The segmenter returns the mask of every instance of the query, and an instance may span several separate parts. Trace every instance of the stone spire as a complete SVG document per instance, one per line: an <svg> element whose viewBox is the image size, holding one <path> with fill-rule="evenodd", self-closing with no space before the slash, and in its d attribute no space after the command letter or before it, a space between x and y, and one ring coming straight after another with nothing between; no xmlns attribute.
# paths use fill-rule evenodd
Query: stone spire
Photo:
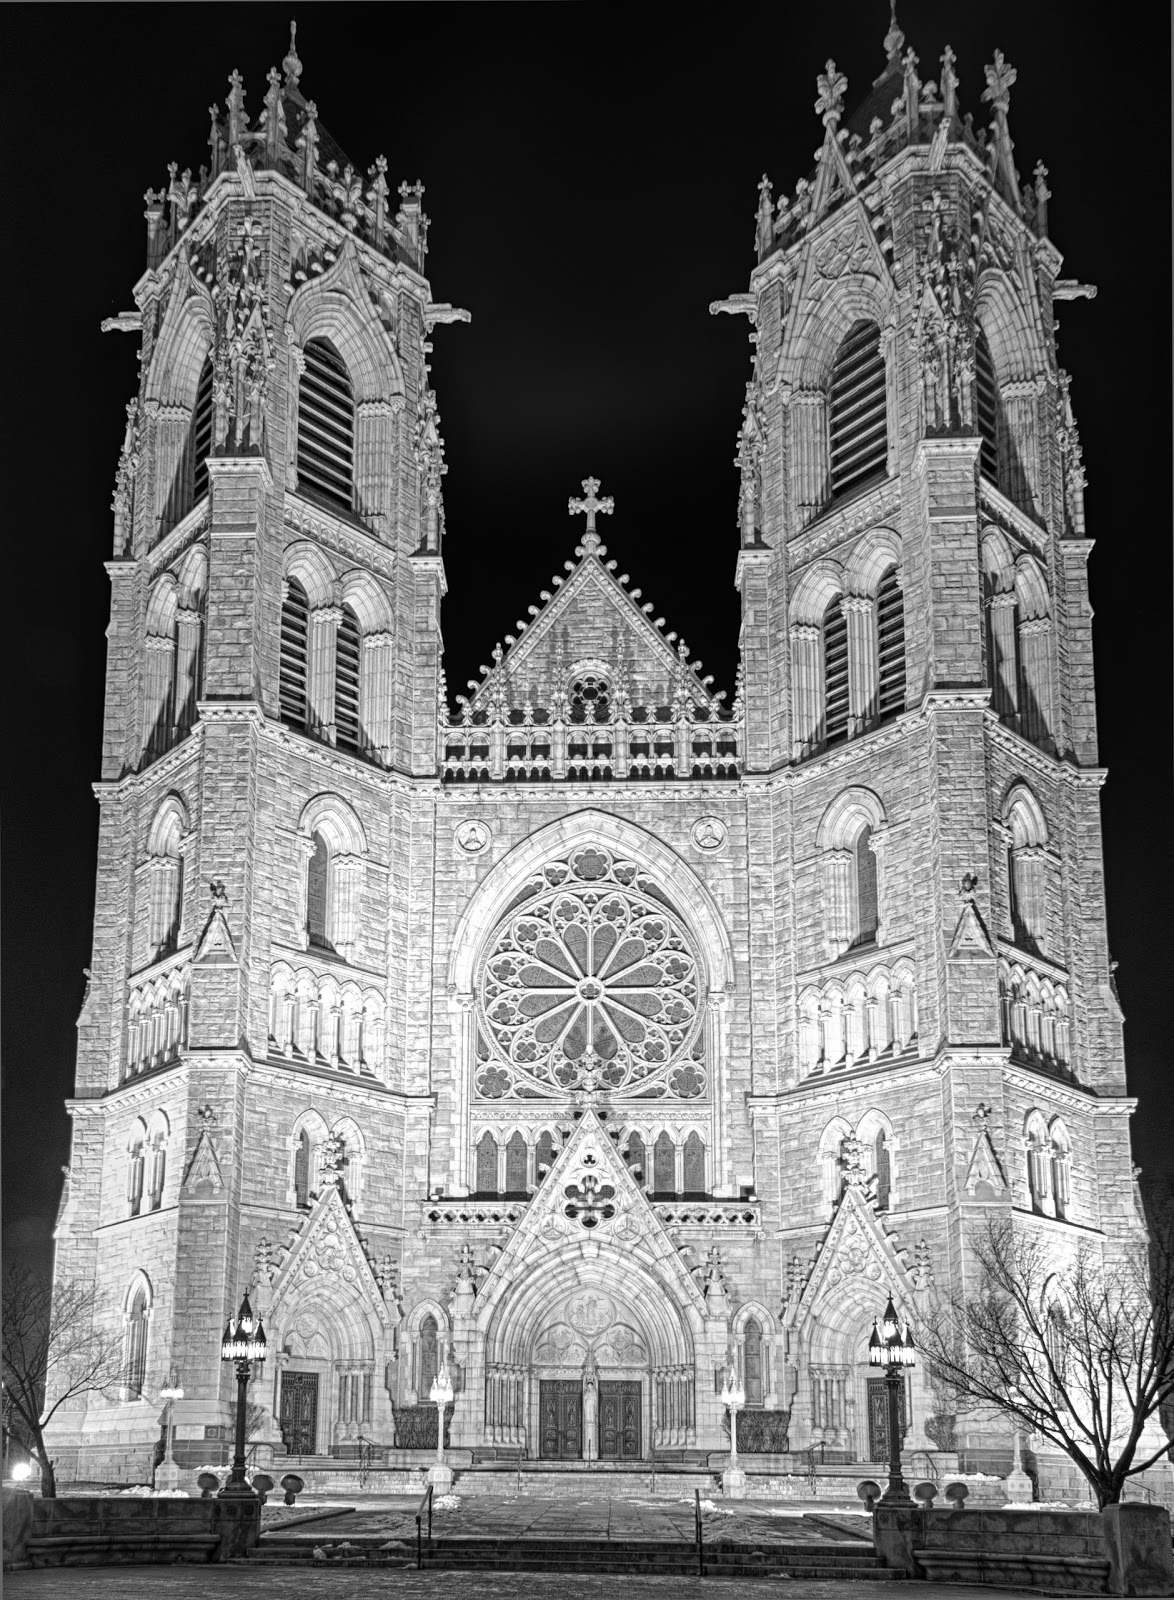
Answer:
<svg viewBox="0 0 1174 1600"><path fill-rule="evenodd" d="M282 63L282 67L285 75L285 89L293 91L297 91L302 69L302 64L296 52L296 21L291 20L289 49Z"/></svg>
<svg viewBox="0 0 1174 1600"><path fill-rule="evenodd" d="M898 23L896 13L896 0L890 0L890 25L883 41L887 56L887 71L900 69L902 62L902 53L905 42L905 36Z"/></svg>

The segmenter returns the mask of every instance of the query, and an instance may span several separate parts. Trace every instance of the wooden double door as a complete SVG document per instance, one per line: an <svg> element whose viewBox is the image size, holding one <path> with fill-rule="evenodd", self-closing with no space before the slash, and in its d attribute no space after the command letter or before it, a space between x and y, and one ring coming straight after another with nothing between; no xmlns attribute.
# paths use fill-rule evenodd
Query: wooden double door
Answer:
<svg viewBox="0 0 1174 1600"><path fill-rule="evenodd" d="M639 1380L600 1380L598 1391L598 1451L601 1459L625 1461L642 1459L641 1415L642 1409L642 1386ZM582 1384L580 1380L540 1380L539 1417L539 1454L544 1459L579 1460L583 1454Z"/></svg>

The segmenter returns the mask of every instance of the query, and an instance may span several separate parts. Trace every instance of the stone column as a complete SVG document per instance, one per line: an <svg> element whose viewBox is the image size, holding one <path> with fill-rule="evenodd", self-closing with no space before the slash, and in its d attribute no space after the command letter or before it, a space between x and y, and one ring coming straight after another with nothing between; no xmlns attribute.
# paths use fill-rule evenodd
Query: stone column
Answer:
<svg viewBox="0 0 1174 1600"><path fill-rule="evenodd" d="M989 641L991 654L990 673L996 712L1013 726L1018 726L1017 599L1014 591L993 594L987 602L989 618Z"/></svg>
<svg viewBox="0 0 1174 1600"><path fill-rule="evenodd" d="M337 633L342 619L342 607L333 605L314 607L310 612L309 627L307 676L307 731L331 743L335 741L336 733L334 704Z"/></svg>
<svg viewBox="0 0 1174 1600"><path fill-rule="evenodd" d="M829 459L826 410L826 397L821 389L793 392L789 410L791 425L793 502L797 526L804 526L823 508L829 497Z"/></svg>
<svg viewBox="0 0 1174 1600"><path fill-rule="evenodd" d="M793 724L792 751L794 759L799 760L814 752L818 745L822 689L821 630L815 623L793 623L790 629Z"/></svg>
<svg viewBox="0 0 1174 1600"><path fill-rule="evenodd" d="M392 732L391 724L392 706L392 635L387 631L364 636L361 663L360 703L362 744L365 753L373 756L384 766L390 765Z"/></svg>
<svg viewBox="0 0 1174 1600"><path fill-rule="evenodd" d="M193 726L196 716L196 704L199 691L199 675L202 621L199 611L181 607L177 612L177 638L175 684L174 730L176 737L182 737Z"/></svg>
<svg viewBox="0 0 1174 1600"><path fill-rule="evenodd" d="M840 603L847 625L849 692L849 736L860 735L874 724L877 713L878 678L878 648L875 599L870 596L845 595Z"/></svg>

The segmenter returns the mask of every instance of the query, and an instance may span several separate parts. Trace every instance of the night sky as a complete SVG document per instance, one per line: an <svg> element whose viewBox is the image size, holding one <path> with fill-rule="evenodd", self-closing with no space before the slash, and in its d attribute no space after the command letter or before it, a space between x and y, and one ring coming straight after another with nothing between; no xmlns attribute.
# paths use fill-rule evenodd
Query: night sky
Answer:
<svg viewBox="0 0 1174 1600"><path fill-rule="evenodd" d="M299 6L300 86L357 167L387 154L390 178L425 181L433 297L471 310L472 325L437 328L432 370L447 448L446 670L455 694L571 554L583 527L566 516L566 498L593 472L618 506L601 528L611 554L731 693L736 661L736 433L751 359L745 319L709 316L708 302L749 287L759 175L790 193L821 141L815 78L829 55L848 76L850 110L884 67L885 0L843 0L835 6L664 8L565 6ZM239 67L255 125L269 69L288 46L285 6L11 6L5 11L6 613L0 644L11 691L4 769L4 1248L8 1258L47 1264L67 1142L78 1011L90 952L108 583L113 475L137 370L135 337L99 333L100 318L134 306L130 289L145 267L144 189L165 186L168 160L196 169L207 157L208 107ZM1174 1106L1168 1086L1171 978L1171 605L1169 17L1159 5L1083 9L997 0L981 5L901 3L900 22L928 77L948 41L957 53L962 106L985 125L982 66L999 46L1018 71L1009 118L1021 175L1042 158L1051 173L1050 231L1070 276L1099 285L1099 298L1059 306L1061 362L1070 372L1085 458L1096 645L1111 943L1125 1015L1136 1158L1149 1175L1174 1174Z"/></svg>

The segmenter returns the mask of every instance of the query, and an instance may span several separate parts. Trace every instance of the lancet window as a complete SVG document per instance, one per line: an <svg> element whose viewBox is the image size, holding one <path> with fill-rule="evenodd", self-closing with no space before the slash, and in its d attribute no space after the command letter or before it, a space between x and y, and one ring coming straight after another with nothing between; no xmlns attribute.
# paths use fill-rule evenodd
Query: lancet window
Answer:
<svg viewBox="0 0 1174 1600"><path fill-rule="evenodd" d="M877 653L877 716L882 721L905 710L906 686L905 636L902 586L898 570L894 567L885 574L878 588L876 601Z"/></svg>
<svg viewBox="0 0 1174 1600"><path fill-rule="evenodd" d="M142 1399L146 1378L150 1305L150 1297L147 1285L140 1276L136 1281L126 1304L124 1339L124 1395L127 1400Z"/></svg>
<svg viewBox="0 0 1174 1600"><path fill-rule="evenodd" d="M345 363L326 339L310 339L303 349L304 366L299 385L296 467L300 487L349 512L353 504L355 414L353 388Z"/></svg>
<svg viewBox="0 0 1174 1600"><path fill-rule="evenodd" d="M147 941L152 959L158 959L174 953L178 946L182 923L183 895L183 863L182 850L185 827L185 818L179 802L172 796L160 808L152 828L148 844L149 852L148 918Z"/></svg>
<svg viewBox="0 0 1174 1600"><path fill-rule="evenodd" d="M192 498L194 503L208 493L209 478L208 461L213 442L214 400L213 364L210 355L204 363L199 377L190 433L192 462Z"/></svg>
<svg viewBox="0 0 1174 1600"><path fill-rule="evenodd" d="M1046 948L1048 940L1048 906L1051 860L1046 825L1041 808L1026 784L1018 784L1009 794L1003 808L1003 828L1006 841L1006 874L1008 913L1012 937L1015 943L1032 952Z"/></svg>
<svg viewBox="0 0 1174 1600"><path fill-rule="evenodd" d="M823 621L824 744L830 746L847 739L849 731L849 658L847 621L841 598L837 597L825 610Z"/></svg>
<svg viewBox="0 0 1174 1600"><path fill-rule="evenodd" d="M874 322L859 321L839 346L832 372L829 397L830 479L833 496L844 495L887 469L887 403L885 361L881 347L880 330Z"/></svg>
<svg viewBox="0 0 1174 1600"><path fill-rule="evenodd" d="M293 1175L293 1184L297 1209L308 1209L310 1204L312 1148L310 1134L304 1127L298 1134L294 1152Z"/></svg>
<svg viewBox="0 0 1174 1600"><path fill-rule="evenodd" d="M149 1211L161 1209L165 1185L167 1150L169 1135L169 1126L165 1113L159 1112L152 1119L148 1135L148 1146L145 1153L148 1162L147 1175L147 1202Z"/></svg>
<svg viewBox="0 0 1174 1600"><path fill-rule="evenodd" d="M981 472L997 487L999 483L998 395L994 364L986 335L980 328L977 332L975 347L975 384L977 428L981 442L979 459Z"/></svg>
<svg viewBox="0 0 1174 1600"><path fill-rule="evenodd" d="M339 748L359 754L361 746L360 703L360 669L362 642L358 620L351 607L343 605L336 640L336 656L334 698L336 741Z"/></svg>
<svg viewBox="0 0 1174 1600"><path fill-rule="evenodd" d="M439 1360L439 1331L436 1318L427 1314L420 1324L418 1348L418 1374L417 1393L422 1403L427 1400L429 1392L437 1377Z"/></svg>
<svg viewBox="0 0 1174 1600"><path fill-rule="evenodd" d="M135 1123L128 1146L127 1193L127 1203L128 1215L132 1217L141 1214L143 1197L145 1166L146 1129L141 1120Z"/></svg>
<svg viewBox="0 0 1174 1600"><path fill-rule="evenodd" d="M1026 1121L1025 1140L1028 1186L1032 1210L1042 1214L1053 1214L1053 1208L1051 1139L1043 1116L1037 1111L1032 1111Z"/></svg>
<svg viewBox="0 0 1174 1600"><path fill-rule="evenodd" d="M282 721L304 732L307 722L307 676L309 604L305 589L295 576L286 580L281 617L280 650L280 712Z"/></svg>
<svg viewBox="0 0 1174 1600"><path fill-rule="evenodd" d="M746 1407L759 1408L763 1406L765 1392L763 1334L761 1325L755 1317L747 1319L743 1332L743 1371Z"/></svg>

